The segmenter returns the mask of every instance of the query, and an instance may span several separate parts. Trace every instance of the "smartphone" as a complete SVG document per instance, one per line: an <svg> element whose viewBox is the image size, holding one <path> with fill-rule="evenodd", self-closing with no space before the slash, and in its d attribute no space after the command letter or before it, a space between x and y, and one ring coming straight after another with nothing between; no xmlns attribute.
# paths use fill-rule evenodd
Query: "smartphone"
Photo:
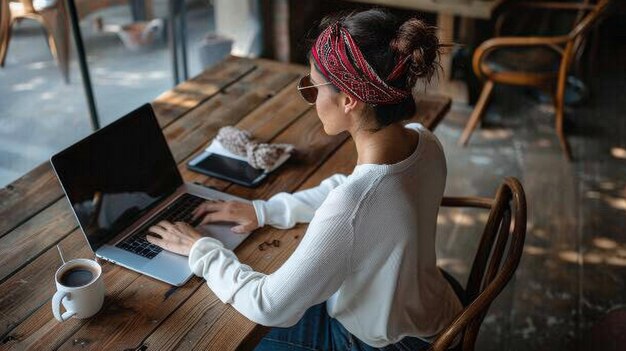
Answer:
<svg viewBox="0 0 626 351"><path fill-rule="evenodd" d="M214 153L204 152L187 163L187 166L190 170L228 181L248 187L256 187L267 177L268 173L263 170L254 168L244 161Z"/></svg>

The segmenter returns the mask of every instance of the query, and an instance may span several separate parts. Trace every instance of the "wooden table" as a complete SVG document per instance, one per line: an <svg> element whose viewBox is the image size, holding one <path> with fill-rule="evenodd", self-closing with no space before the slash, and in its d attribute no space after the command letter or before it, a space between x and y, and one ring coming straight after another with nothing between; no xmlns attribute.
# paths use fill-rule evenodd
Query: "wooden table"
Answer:
<svg viewBox="0 0 626 351"><path fill-rule="evenodd" d="M51 314L50 300L55 290L53 276L60 263L55 245L60 244L67 258L94 257L47 162L0 191L0 349L93 349L122 350L127 349L154 350L199 348L224 350L251 348L266 329L249 321L228 305L222 304L201 279L195 277L182 287L177 288L110 263L102 262L107 293L103 309L94 317L84 320L72 319L63 323L57 322ZM347 135L326 136L314 110L300 99L295 88L298 77L307 72L307 67L275 63L271 61L230 58L215 67L161 95L152 103L181 172L187 181L196 181L245 198L267 198L280 191L292 192L317 185L325 178L336 172L350 173L355 164L356 157L354 145ZM234 125L249 130L258 138L269 141L295 144L300 153L257 189L250 189L187 171L185 163L208 143L220 127L225 125ZM287 259L304 235L307 225L299 225L289 230L279 230L268 227L257 230L235 251L241 261L262 272L273 272ZM443 97L419 97L419 115L415 118L433 129L449 109L450 99ZM280 240L280 246L260 251L257 245L271 238Z"/></svg>

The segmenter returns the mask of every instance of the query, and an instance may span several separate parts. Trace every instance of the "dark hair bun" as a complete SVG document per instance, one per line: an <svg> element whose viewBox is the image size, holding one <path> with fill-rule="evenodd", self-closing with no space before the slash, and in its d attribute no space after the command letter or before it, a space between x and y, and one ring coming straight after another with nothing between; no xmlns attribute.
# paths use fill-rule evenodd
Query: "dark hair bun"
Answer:
<svg viewBox="0 0 626 351"><path fill-rule="evenodd" d="M440 45L439 40L436 34L436 28L428 25L420 20L413 18L403 23L399 28L395 37L390 44L393 51L400 57L411 56L409 60L410 64L407 74L407 86L413 86L419 78L429 81L433 76L439 64L437 60L440 53Z"/></svg>
<svg viewBox="0 0 626 351"><path fill-rule="evenodd" d="M418 80L429 81L440 66L437 60L441 46L436 35L436 29L420 20L412 18L404 22L387 10L375 8L365 11L334 14L323 19L320 24L319 31L309 40L309 45L313 45L318 34L332 24L338 23L350 33L368 63L382 79L389 76L399 60L409 56L409 66L405 73L392 81L387 81L388 85L407 90L412 90ZM397 104L382 104L373 106L378 124L380 128L411 117L416 113L416 106L412 95Z"/></svg>

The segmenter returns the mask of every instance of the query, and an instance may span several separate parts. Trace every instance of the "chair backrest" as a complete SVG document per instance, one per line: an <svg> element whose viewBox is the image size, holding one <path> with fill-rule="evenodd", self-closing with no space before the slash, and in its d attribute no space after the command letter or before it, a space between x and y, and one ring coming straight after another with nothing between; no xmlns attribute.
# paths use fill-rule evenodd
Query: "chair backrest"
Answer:
<svg viewBox="0 0 626 351"><path fill-rule="evenodd" d="M11 15L9 5L9 0L0 0L0 62L2 62L2 51L6 52L6 41L5 36L10 30Z"/></svg>
<svg viewBox="0 0 626 351"><path fill-rule="evenodd" d="M564 78L569 70L572 63L578 61L582 53L582 49L585 45L589 31L598 23L605 13L611 2L611 0L597 0L594 4L592 0L584 0L582 5L586 7L578 11L578 19L574 27L568 35L569 39L564 48L560 68L560 75Z"/></svg>
<svg viewBox="0 0 626 351"><path fill-rule="evenodd" d="M444 331L443 330L431 346L432 350L446 350L453 342L458 335L462 335L462 350L472 350L482 322L490 305L504 288L512 277L519 263L522 254L526 231L527 213L525 194L523 188L518 180L514 178L506 178L504 182L498 189L494 199L484 198L444 198L441 206L452 207L473 207L489 209L490 211L471 269L467 284L465 289L467 306Z"/></svg>
<svg viewBox="0 0 626 351"><path fill-rule="evenodd" d="M33 13L37 12L34 6L33 1L34 0L21 0L18 2L22 3L22 7L23 6L26 13Z"/></svg>
<svg viewBox="0 0 626 351"><path fill-rule="evenodd" d="M571 41L587 33L602 16L610 4L612 0L567 0L556 1L552 0L542 1L522 1L504 2L496 11L496 17L495 30L496 36L500 36L504 25L512 15L516 19L512 25L518 30L522 28L542 31L539 33L506 33L510 36L550 36L567 35Z"/></svg>
<svg viewBox="0 0 626 351"><path fill-rule="evenodd" d="M4 18L9 18L9 1L7 0L0 0L0 26L3 22ZM0 32L2 29L3 28L0 28ZM0 33L1 35L1 31Z"/></svg>
<svg viewBox="0 0 626 351"><path fill-rule="evenodd" d="M580 10L578 15L579 21L577 21L573 29L568 36L573 39L579 36L587 33L593 26L606 12L611 0L600 0L593 4L588 0L584 1L584 5L589 7L585 10Z"/></svg>

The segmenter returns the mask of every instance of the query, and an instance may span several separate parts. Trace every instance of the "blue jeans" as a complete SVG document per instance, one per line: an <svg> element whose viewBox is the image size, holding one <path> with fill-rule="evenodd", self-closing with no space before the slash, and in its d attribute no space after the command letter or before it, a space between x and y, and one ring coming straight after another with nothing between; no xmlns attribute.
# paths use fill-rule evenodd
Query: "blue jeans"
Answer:
<svg viewBox="0 0 626 351"><path fill-rule="evenodd" d="M309 308L297 324L288 328L273 328L261 341L254 351L276 351L291 350L295 351L306 350L334 351L336 350L365 351L382 350L386 351L399 350L425 350L431 345L416 337L406 337L394 344L379 349L368 345L358 339L347 331L337 320L332 318L327 313L326 302Z"/></svg>

